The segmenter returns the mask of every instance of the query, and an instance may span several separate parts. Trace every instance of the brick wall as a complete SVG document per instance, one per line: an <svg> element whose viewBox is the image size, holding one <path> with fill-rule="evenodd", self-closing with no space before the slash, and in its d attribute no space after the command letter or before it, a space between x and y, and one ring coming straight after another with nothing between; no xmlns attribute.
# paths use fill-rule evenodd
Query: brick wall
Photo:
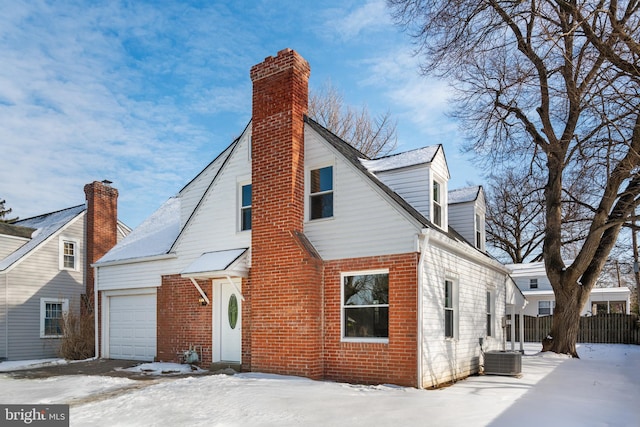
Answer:
<svg viewBox="0 0 640 427"><path fill-rule="evenodd" d="M417 386L417 268L419 260L419 253L404 254L331 261L324 262L325 285L324 289L325 301L325 343L324 350L325 360L324 377L331 380L370 384L390 383L408 386ZM341 273L376 269L389 269L389 343L371 343L341 342Z"/></svg>
<svg viewBox="0 0 640 427"><path fill-rule="evenodd" d="M165 362L179 362L179 356L192 345L202 346L201 366L208 367L212 360L212 305L201 306L198 301L200 294L190 280L177 275L162 276L162 284L157 293L157 360ZM212 280L197 282L211 300L212 293Z"/></svg>
<svg viewBox="0 0 640 427"><path fill-rule="evenodd" d="M309 64L293 50L285 49L252 68L250 74L253 84L252 139L252 265L250 279L250 316L244 318L251 323L250 338L251 370L320 378L322 374L321 301L322 263L295 237L303 231L304 211L304 115L307 111Z"/></svg>

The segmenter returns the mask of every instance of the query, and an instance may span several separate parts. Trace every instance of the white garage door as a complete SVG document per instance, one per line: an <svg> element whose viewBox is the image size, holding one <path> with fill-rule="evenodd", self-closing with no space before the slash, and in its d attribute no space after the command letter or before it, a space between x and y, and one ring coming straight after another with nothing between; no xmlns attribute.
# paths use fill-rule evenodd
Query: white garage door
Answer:
<svg viewBox="0 0 640 427"><path fill-rule="evenodd" d="M126 359L148 361L153 361L156 354L156 294L145 294L143 295L133 295L113 296L109 297L109 358L118 359Z"/></svg>

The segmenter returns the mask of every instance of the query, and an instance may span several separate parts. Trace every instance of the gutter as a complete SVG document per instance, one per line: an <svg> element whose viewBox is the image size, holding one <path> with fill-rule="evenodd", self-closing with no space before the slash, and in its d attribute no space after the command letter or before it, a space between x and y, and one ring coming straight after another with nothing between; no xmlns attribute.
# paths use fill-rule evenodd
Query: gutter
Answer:
<svg viewBox="0 0 640 427"><path fill-rule="evenodd" d="M104 267L118 265L124 265L128 264L144 262L148 262L167 259L177 258L176 253L168 253L164 254L156 255L146 257L134 258L130 258L121 260L117 260L102 262L98 262L91 264L91 267Z"/></svg>
<svg viewBox="0 0 640 427"><path fill-rule="evenodd" d="M418 329L417 344L417 389L423 389L422 380L422 344L424 335L422 318L423 316L423 306L422 302L423 298L424 274L423 274L427 248L429 243L429 234L425 233L426 229L423 229L421 234L418 235L418 241L420 256L418 266L418 272L417 312ZM422 247L420 249L420 243Z"/></svg>
<svg viewBox="0 0 640 427"><path fill-rule="evenodd" d="M98 289L98 278L100 269L95 267L94 272L94 342L95 350L94 355L97 360L99 357L99 322Z"/></svg>

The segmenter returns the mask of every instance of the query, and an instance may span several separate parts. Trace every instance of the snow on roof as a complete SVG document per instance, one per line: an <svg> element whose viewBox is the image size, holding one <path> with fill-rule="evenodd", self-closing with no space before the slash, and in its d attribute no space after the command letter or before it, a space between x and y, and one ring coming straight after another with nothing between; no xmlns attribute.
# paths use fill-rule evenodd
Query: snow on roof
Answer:
<svg viewBox="0 0 640 427"><path fill-rule="evenodd" d="M181 272L182 276L191 276L195 277L200 274L226 270L243 254L248 250L245 248L236 249L210 252L203 254Z"/></svg>
<svg viewBox="0 0 640 427"><path fill-rule="evenodd" d="M422 164L430 163L433 159L440 145L433 145L414 150L409 151L372 160L360 159L361 163L372 173Z"/></svg>
<svg viewBox="0 0 640 427"><path fill-rule="evenodd" d="M477 198L480 190L480 186L473 186L457 189L452 190L448 192L448 204L454 204L475 201Z"/></svg>
<svg viewBox="0 0 640 427"><path fill-rule="evenodd" d="M18 249L0 261L0 271L5 270L32 250L42 243L59 230L74 218L85 210L86 206L84 204L62 210L15 222L14 224L23 227L35 229L30 240Z"/></svg>
<svg viewBox="0 0 640 427"><path fill-rule="evenodd" d="M170 249L178 235L180 230L180 199L176 197L172 197L159 208L148 218L137 227L127 236L95 263L100 264L108 262L147 257L166 254Z"/></svg>

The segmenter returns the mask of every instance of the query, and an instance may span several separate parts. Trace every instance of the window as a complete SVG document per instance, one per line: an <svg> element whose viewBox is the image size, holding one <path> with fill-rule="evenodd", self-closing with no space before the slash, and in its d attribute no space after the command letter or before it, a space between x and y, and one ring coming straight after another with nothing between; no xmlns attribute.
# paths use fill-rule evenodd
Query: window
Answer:
<svg viewBox="0 0 640 427"><path fill-rule="evenodd" d="M538 280L537 278L535 279L530 279L529 284L529 288L532 289L537 289L538 287Z"/></svg>
<svg viewBox="0 0 640 427"><path fill-rule="evenodd" d="M475 218L476 226L476 248L480 249L481 251L483 248L482 227L482 219L480 214L476 214Z"/></svg>
<svg viewBox="0 0 640 427"><path fill-rule="evenodd" d="M55 299L41 298L40 317L40 334L41 338L52 338L64 336L64 316L68 310L68 299Z"/></svg>
<svg viewBox="0 0 640 427"><path fill-rule="evenodd" d="M312 170L310 174L310 219L316 219L333 217L333 166L329 166L323 168Z"/></svg>
<svg viewBox="0 0 640 427"><path fill-rule="evenodd" d="M486 315L487 325L486 336L493 336L493 311L494 313L493 304L493 299L491 291L486 291Z"/></svg>
<svg viewBox="0 0 640 427"><path fill-rule="evenodd" d="M441 186L439 182L433 180L433 198L432 196L433 204L433 212L432 219L434 224L440 227L442 226L442 209L441 202L442 204L441 195Z"/></svg>
<svg viewBox="0 0 640 427"><path fill-rule="evenodd" d="M252 224L252 184L241 185L241 197L240 220L240 230L242 231L251 230Z"/></svg>
<svg viewBox="0 0 640 427"><path fill-rule="evenodd" d="M60 257L59 268L62 270L78 270L78 262L79 258L78 247L78 243L75 241L70 239L62 238L60 241Z"/></svg>
<svg viewBox="0 0 640 427"><path fill-rule="evenodd" d="M346 273L342 275L343 327L343 338L388 340L389 296L389 282L388 271L375 271L371 272Z"/></svg>
<svg viewBox="0 0 640 427"><path fill-rule="evenodd" d="M549 315L553 314L553 308L555 305L555 301L538 301L538 315L541 316Z"/></svg>
<svg viewBox="0 0 640 427"><path fill-rule="evenodd" d="M445 338L456 338L457 334L457 310L456 291L454 283L452 280L445 280L445 295L444 308Z"/></svg>

